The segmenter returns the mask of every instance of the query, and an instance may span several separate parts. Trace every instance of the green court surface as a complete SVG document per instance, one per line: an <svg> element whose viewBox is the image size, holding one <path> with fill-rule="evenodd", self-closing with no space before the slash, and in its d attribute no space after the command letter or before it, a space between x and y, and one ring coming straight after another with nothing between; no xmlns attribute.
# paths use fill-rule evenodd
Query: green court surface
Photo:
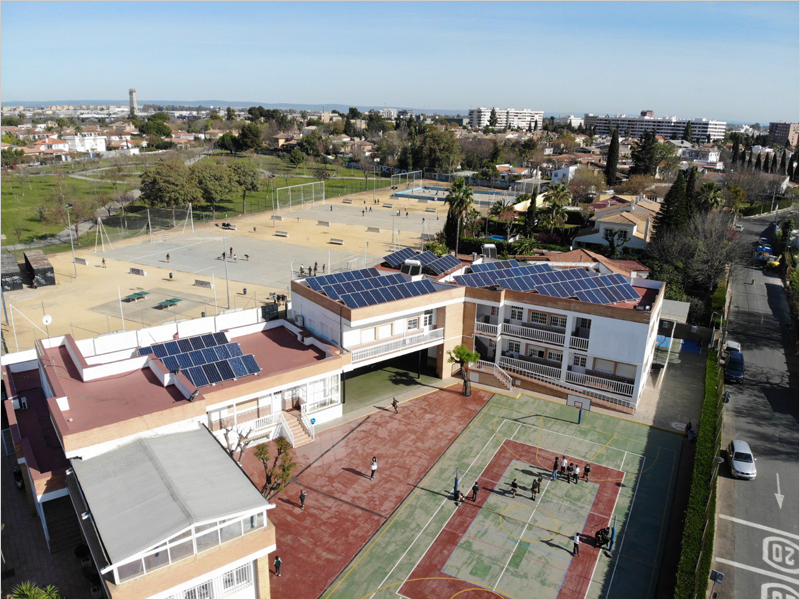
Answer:
<svg viewBox="0 0 800 600"><path fill-rule="evenodd" d="M539 598L574 597L648 598L654 595L663 553L682 436L600 413L584 412L581 426L577 424L577 409L526 395L515 398L495 395L462 433L381 528L321 597L326 598L516 597ZM589 462L593 468L588 482L568 483L562 478L550 479L555 455L567 457L582 467ZM613 551L595 548L591 538L595 530L616 521L616 541ZM480 489L477 502L466 501L459 506L453 501L452 492L457 471L461 489L467 496L476 480ZM536 501L531 500L531 481L541 474L543 481ZM574 534L581 533L580 557L572 557ZM510 482L516 477L520 486L516 497L512 497Z"/></svg>

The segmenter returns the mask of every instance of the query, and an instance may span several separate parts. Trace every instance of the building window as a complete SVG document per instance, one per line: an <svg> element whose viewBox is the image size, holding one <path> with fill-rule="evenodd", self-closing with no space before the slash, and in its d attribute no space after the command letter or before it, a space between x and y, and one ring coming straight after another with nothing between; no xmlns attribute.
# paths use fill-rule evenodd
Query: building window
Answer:
<svg viewBox="0 0 800 600"><path fill-rule="evenodd" d="M512 352L519 353L520 351L520 343L516 341L508 341L507 351Z"/></svg>
<svg viewBox="0 0 800 600"><path fill-rule="evenodd" d="M561 352L549 351L548 352L547 357L549 361L561 362L563 358L563 354Z"/></svg>
<svg viewBox="0 0 800 600"><path fill-rule="evenodd" d="M547 314L534 311L530 311L530 322L536 324L547 325L548 319Z"/></svg>
<svg viewBox="0 0 800 600"><path fill-rule="evenodd" d="M551 315L550 324L553 327L562 328L562 329L566 328L567 319L566 316L559 316L556 315L552 316Z"/></svg>
<svg viewBox="0 0 800 600"><path fill-rule="evenodd" d="M511 309L511 317L510 315L511 320L517 320L522 321L523 319L523 309L520 307L512 306Z"/></svg>
<svg viewBox="0 0 800 600"><path fill-rule="evenodd" d="M118 579L120 583L144 574L142 559L138 559L123 565L117 567Z"/></svg>
<svg viewBox="0 0 800 600"><path fill-rule="evenodd" d="M409 331L413 331L419 329L419 318L415 317L415 318L408 319L407 324L407 328Z"/></svg>
<svg viewBox="0 0 800 600"><path fill-rule="evenodd" d="M584 355L575 355L573 359L573 365L579 367L586 367L586 356Z"/></svg>
<svg viewBox="0 0 800 600"><path fill-rule="evenodd" d="M586 318L579 318L578 321L579 328L583 329L587 329L587 330L591 328L591 320Z"/></svg>
<svg viewBox="0 0 800 600"><path fill-rule="evenodd" d="M423 316L423 326L432 326L433 324L433 310L426 310Z"/></svg>
<svg viewBox="0 0 800 600"><path fill-rule="evenodd" d="M225 595L229 595L246 587L249 586L252 581L252 563L248 563L223 574L222 581Z"/></svg>

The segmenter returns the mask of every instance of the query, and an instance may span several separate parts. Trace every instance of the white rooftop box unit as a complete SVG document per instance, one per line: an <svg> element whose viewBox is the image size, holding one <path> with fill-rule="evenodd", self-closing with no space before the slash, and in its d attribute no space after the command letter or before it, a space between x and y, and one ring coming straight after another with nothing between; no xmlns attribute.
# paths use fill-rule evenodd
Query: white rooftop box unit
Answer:
<svg viewBox="0 0 800 600"><path fill-rule="evenodd" d="M420 260L410 259L406 259L400 269L402 273L409 275L413 277L418 276L422 274L422 266Z"/></svg>
<svg viewBox="0 0 800 600"><path fill-rule="evenodd" d="M481 251L484 256L488 258L492 258L496 259L498 257L496 245L494 244L483 244L481 248L483 249Z"/></svg>

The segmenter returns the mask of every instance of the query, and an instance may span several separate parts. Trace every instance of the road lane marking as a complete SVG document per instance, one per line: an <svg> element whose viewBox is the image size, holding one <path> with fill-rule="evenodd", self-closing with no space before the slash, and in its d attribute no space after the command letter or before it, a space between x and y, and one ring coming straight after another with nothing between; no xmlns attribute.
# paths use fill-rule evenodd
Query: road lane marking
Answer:
<svg viewBox="0 0 800 600"><path fill-rule="evenodd" d="M795 578L790 577L770 571L721 558L719 557L715 557L716 562L723 564L729 565L733 567L763 575L767 577L777 579L791 583L795 585L800 585L800 578L795 577Z"/></svg>
<svg viewBox="0 0 800 600"><path fill-rule="evenodd" d="M726 515L720 514L719 518L731 521L735 523L782 535L795 539L800 540L800 535L758 524Z"/></svg>

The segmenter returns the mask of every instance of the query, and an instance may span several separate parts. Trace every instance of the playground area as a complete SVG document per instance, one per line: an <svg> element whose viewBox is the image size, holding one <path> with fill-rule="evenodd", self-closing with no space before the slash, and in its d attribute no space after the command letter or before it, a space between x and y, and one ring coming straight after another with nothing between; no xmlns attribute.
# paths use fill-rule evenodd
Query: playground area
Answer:
<svg viewBox="0 0 800 600"><path fill-rule="evenodd" d="M646 598L654 596L663 552L681 442L680 435L602 414L584 411L580 425L576 408L524 395L516 398L494 395L421 480L406 482L412 492L321 596L325 598L481 598L504 597L551 598ZM563 474L553 481L551 474L556 456L581 466L581 481L569 483ZM613 529L613 548L596 546L595 532L608 526ZM541 474L542 482L536 500L532 500L531 482ZM466 498L461 504L454 500L455 479ZM572 556L575 533L580 536L579 555ZM478 482L478 500L471 501L472 485ZM402 488L383 489L388 494L403 494ZM586 464L592 468L588 481L582 476ZM518 488L515 496L510 485L516 477Z"/></svg>

